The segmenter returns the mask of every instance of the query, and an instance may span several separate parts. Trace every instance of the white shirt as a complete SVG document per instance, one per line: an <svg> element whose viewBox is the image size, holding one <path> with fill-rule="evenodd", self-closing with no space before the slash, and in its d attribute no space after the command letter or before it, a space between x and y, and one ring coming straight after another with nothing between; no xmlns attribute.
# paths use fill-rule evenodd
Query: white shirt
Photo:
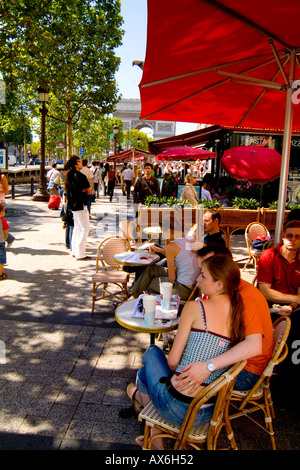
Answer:
<svg viewBox="0 0 300 470"><path fill-rule="evenodd" d="M86 166L85 166L79 171L81 172L86 176L90 183L90 185L92 180L93 182L93 174L91 169L90 169Z"/></svg>
<svg viewBox="0 0 300 470"><path fill-rule="evenodd" d="M97 166L93 166L92 170L91 170L93 175L94 183L99 183L100 179L100 170Z"/></svg>
<svg viewBox="0 0 300 470"><path fill-rule="evenodd" d="M122 175L124 180L128 180L132 181L133 177L134 179L135 177L134 171L130 168L126 168L123 172L123 174Z"/></svg>

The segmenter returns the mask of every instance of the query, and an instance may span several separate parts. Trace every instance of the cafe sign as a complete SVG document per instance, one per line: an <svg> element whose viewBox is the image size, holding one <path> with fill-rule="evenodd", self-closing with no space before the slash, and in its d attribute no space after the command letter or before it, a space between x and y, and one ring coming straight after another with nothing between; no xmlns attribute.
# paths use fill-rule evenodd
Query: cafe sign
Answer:
<svg viewBox="0 0 300 470"><path fill-rule="evenodd" d="M258 145L268 147L270 146L270 137L262 136L246 135L245 138L245 145Z"/></svg>
<svg viewBox="0 0 300 470"><path fill-rule="evenodd" d="M300 137L298 138L292 138L291 141L291 146L294 147L298 147L299 149L300 145Z"/></svg>

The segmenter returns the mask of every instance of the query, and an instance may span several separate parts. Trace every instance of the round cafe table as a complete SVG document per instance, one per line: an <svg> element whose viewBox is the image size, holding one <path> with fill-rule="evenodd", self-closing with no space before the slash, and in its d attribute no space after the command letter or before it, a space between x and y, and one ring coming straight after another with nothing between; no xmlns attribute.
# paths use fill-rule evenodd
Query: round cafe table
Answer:
<svg viewBox="0 0 300 470"><path fill-rule="evenodd" d="M162 228L159 226L149 226L144 228L143 227L143 232L149 235L151 236L149 237L153 237L156 235L158 235L158 241L160 245L161 243Z"/></svg>
<svg viewBox="0 0 300 470"><path fill-rule="evenodd" d="M132 312L138 299L133 299L125 302L118 306L115 312L115 318L118 323L125 328L133 331L146 333L150 333L150 344L155 344L155 334L160 333L172 331L178 328L179 319L178 315L174 320L156 320L154 326L150 327L145 326L143 318L135 317L132 316Z"/></svg>
<svg viewBox="0 0 300 470"><path fill-rule="evenodd" d="M157 255L149 255L148 253L142 254L138 251L127 251L129 252L124 252L114 255L114 260L119 264L129 266L146 266L154 264L160 261L160 257Z"/></svg>

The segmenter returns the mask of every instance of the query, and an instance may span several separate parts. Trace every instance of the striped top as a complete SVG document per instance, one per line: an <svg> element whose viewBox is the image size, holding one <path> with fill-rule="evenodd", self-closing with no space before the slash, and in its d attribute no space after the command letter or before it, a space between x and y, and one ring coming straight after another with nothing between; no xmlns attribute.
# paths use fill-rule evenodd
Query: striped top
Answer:
<svg viewBox="0 0 300 470"><path fill-rule="evenodd" d="M204 307L201 301L198 300L200 311L202 316L205 329L201 330L192 328L183 354L180 363L176 369L175 374L179 375L184 367L192 362L201 361L205 361L214 357L218 356L226 351L229 347L231 341L230 338L208 331L206 323L206 317ZM204 383L206 386L228 369L229 367L214 371Z"/></svg>

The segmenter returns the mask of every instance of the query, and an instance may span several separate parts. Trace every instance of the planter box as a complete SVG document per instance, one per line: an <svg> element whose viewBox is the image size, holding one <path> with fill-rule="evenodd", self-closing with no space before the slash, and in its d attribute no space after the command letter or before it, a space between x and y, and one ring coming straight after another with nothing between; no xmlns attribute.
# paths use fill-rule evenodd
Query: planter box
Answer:
<svg viewBox="0 0 300 470"><path fill-rule="evenodd" d="M195 235L198 240L202 238L203 234L203 218L204 208L200 205L195 207L187 206L183 208L174 207L154 206L147 207L139 204L138 217L138 223L142 232L147 227L161 227L162 231L162 236L155 235L150 238L154 239L173 240L187 235L188 231L192 228L194 224L197 224L197 231ZM217 209L221 216L221 220L220 229L224 232L225 236L226 246L230 249L230 238L233 232L237 230L246 229L249 223L260 220L260 209L254 210L248 210L228 208Z"/></svg>
<svg viewBox="0 0 300 470"><path fill-rule="evenodd" d="M199 205L194 207L188 206L183 208L174 206L173 207L157 206L153 206L147 207L139 204L138 213L138 222L141 232L142 238L145 238L145 232L142 231L147 227L160 227L162 231L161 236L155 234L151 235L151 239L162 240L172 240L177 238L181 238L187 235L194 225L197 224L197 230L194 236L199 240L203 234L203 207Z"/></svg>
<svg viewBox="0 0 300 470"><path fill-rule="evenodd" d="M242 209L224 208L220 208L222 209L217 209L221 216L220 228L224 232L225 236L226 245L230 250L230 238L233 232L237 230L245 230L247 226L251 223L260 221L260 209L254 210Z"/></svg>
<svg viewBox="0 0 300 470"><path fill-rule="evenodd" d="M276 226L277 210L274 210L262 208L261 211L261 223L265 225L269 231L271 230L275 230ZM284 219L285 221L288 214L289 214L290 210L285 210L285 214Z"/></svg>

